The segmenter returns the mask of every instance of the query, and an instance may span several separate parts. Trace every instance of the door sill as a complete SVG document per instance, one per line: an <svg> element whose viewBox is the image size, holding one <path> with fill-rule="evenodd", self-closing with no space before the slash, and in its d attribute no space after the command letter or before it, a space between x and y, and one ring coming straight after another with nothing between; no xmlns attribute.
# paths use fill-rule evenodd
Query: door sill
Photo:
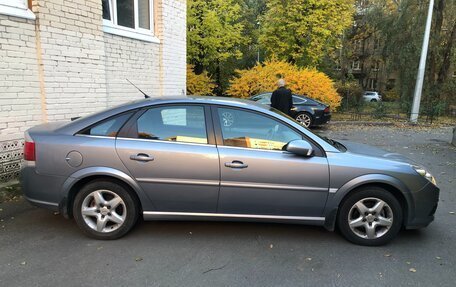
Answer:
<svg viewBox="0 0 456 287"><path fill-rule="evenodd" d="M293 216L264 215L250 214L237 214L215 213L204 213L182 212L170 212L148 211L144 211L143 214L144 220L192 220L199 221L197 220L220 221L253 221L276 222L299 223L303 224L316 225L323 225L325 222L325 217L315 217Z"/></svg>

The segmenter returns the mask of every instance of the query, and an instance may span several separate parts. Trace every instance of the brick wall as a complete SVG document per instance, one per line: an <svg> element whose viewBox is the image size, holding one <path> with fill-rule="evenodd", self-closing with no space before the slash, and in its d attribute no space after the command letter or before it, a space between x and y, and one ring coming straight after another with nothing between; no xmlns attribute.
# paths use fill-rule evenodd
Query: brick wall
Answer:
<svg viewBox="0 0 456 287"><path fill-rule="evenodd" d="M42 121L40 99L40 89L37 60L35 34L35 21L2 15L0 15L0 141L10 140L11 136L16 138L22 134L28 127L38 124Z"/></svg>
<svg viewBox="0 0 456 287"><path fill-rule="evenodd" d="M0 14L0 181L15 175L18 166L17 161L22 145L23 131L35 125L49 121L68 120L72 117L85 115L115 105L144 97L124 79L128 78L144 91L153 96L181 95L186 89L186 0L155 0L155 33L161 43L153 43L107 33L103 32L101 0L33 0L32 8L37 20L29 20ZM8 176L4 175L7 166Z"/></svg>

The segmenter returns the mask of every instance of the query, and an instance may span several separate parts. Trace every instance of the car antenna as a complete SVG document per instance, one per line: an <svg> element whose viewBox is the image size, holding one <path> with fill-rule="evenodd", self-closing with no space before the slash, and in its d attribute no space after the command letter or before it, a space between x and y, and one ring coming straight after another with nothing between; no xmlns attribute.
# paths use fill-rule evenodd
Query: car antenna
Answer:
<svg viewBox="0 0 456 287"><path fill-rule="evenodd" d="M150 98L152 98L148 95L135 85L128 79L125 79L138 90L143 94L146 99Z"/></svg>

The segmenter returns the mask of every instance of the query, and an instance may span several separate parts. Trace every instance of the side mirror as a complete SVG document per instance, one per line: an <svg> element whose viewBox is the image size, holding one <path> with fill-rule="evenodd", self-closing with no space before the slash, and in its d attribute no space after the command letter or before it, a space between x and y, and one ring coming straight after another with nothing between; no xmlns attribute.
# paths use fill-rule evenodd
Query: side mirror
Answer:
<svg viewBox="0 0 456 287"><path fill-rule="evenodd" d="M312 156L314 151L313 150L312 146L307 141L303 140L292 140L283 148L287 151L294 154L308 157Z"/></svg>

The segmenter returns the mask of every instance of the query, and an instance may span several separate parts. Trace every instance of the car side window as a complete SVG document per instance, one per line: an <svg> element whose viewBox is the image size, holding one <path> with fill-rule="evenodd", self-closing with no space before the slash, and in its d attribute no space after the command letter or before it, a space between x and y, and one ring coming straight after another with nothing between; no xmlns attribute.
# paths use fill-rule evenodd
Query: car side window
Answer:
<svg viewBox="0 0 456 287"><path fill-rule="evenodd" d="M218 112L224 145L229 146L269 150L281 150L289 142L293 140L302 139L302 135L296 132L291 128L280 122L265 116L252 112L236 109L218 108Z"/></svg>
<svg viewBox="0 0 456 287"><path fill-rule="evenodd" d="M293 96L292 98L293 104L305 104L303 103L307 102L307 100L296 96Z"/></svg>
<svg viewBox="0 0 456 287"><path fill-rule="evenodd" d="M134 112L128 112L112 117L84 130L78 134L100 136L112 137L116 137L120 129L123 125L130 117Z"/></svg>
<svg viewBox="0 0 456 287"><path fill-rule="evenodd" d="M208 144L205 121L204 108L201 106L163 106L165 107L149 108L137 121L137 126L138 132L137 137L143 139L150 139L167 141Z"/></svg>

